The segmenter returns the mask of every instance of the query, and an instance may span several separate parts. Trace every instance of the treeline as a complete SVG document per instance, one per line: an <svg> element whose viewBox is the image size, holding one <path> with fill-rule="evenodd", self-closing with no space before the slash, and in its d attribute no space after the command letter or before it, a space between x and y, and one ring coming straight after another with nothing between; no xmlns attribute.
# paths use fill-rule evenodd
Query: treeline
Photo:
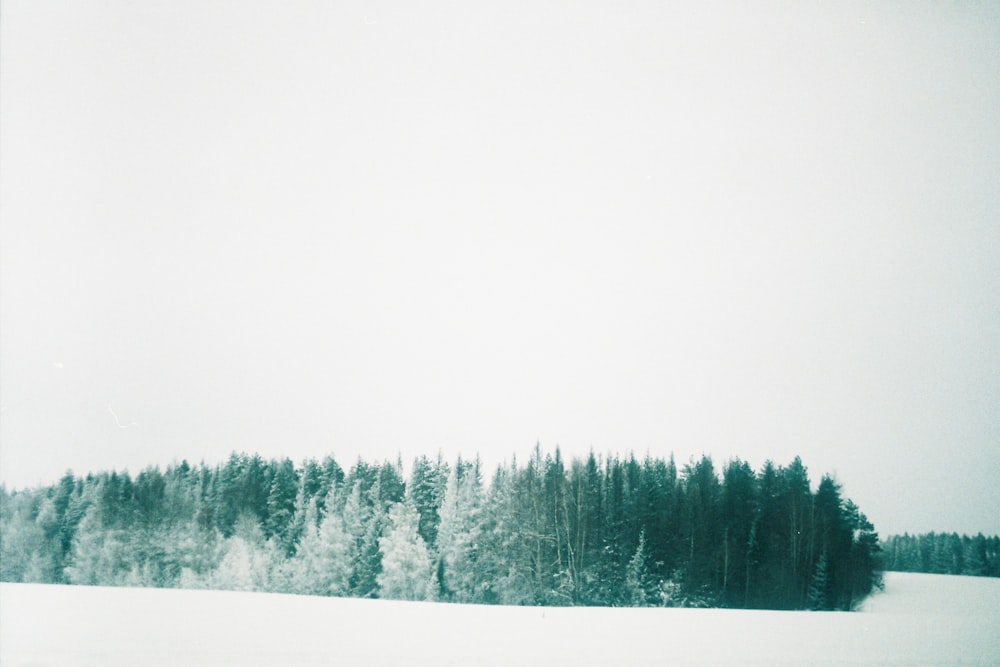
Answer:
<svg viewBox="0 0 1000 667"><path fill-rule="evenodd" d="M879 541L872 525L828 475L812 490L806 469L798 458L783 468L768 462L756 474L745 461L732 460L719 472L708 456L677 469L672 459L593 456L569 461L536 448L529 461L500 466L486 485L479 462L417 458L406 480L400 462L374 465L359 460L346 473L332 457L295 466L290 460L266 461L257 456L233 454L225 464L146 469L134 477L114 472L76 476L69 472L52 487L10 493L0 488L0 577L5 581L255 590L309 594L525 605L702 606L784 609L851 609L881 583Z"/></svg>
<svg viewBox="0 0 1000 667"><path fill-rule="evenodd" d="M1000 577L1000 536L985 537L982 533L972 536L934 532L920 535L893 535L882 542L886 570L924 573Z"/></svg>

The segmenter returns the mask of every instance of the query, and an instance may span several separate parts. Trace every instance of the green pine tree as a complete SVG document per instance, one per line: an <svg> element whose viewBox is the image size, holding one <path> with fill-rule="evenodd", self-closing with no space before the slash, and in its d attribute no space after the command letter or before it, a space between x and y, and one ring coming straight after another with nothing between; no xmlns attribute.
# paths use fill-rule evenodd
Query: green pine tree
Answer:
<svg viewBox="0 0 1000 667"><path fill-rule="evenodd" d="M807 609L814 610L824 610L829 609L827 600L828 576L828 568L826 552L824 551L820 555L810 582L807 599Z"/></svg>

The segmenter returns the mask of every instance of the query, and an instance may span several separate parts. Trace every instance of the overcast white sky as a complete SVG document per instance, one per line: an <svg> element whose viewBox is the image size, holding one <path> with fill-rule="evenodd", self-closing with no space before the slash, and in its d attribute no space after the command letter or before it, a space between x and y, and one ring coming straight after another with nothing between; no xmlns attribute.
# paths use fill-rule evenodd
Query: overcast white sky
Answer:
<svg viewBox="0 0 1000 667"><path fill-rule="evenodd" d="M541 444L569 455L612 451L747 459L755 466L801 455L814 479L831 471L882 533L934 530L1000 531L1000 3L695 3L697 10L663 2L247 2L62 2L7 0L0 21L0 399L0 476L10 488L54 481L68 467L79 473L181 460L218 462L234 449L296 459L333 453L341 461L480 452L490 464Z"/></svg>

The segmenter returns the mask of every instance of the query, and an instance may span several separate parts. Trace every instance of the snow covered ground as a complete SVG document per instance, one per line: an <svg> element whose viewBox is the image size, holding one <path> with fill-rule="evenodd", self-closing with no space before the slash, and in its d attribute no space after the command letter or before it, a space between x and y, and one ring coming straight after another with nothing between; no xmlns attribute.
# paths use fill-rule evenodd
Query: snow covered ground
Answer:
<svg viewBox="0 0 1000 667"><path fill-rule="evenodd" d="M1000 579L890 573L886 575L886 592L873 597L859 613L833 613L676 609L517 608L300 597L268 594L7 584L0 585L0 663L5 667L32 665L514 665L816 664L1000 664Z"/></svg>

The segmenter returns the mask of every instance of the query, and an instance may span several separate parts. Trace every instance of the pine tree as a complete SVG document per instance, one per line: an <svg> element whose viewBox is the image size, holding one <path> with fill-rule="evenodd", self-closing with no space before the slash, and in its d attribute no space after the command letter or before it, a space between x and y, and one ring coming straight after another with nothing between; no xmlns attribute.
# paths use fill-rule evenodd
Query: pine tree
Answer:
<svg viewBox="0 0 1000 667"><path fill-rule="evenodd" d="M352 540L344 529L342 517L335 512L328 511L319 526L315 528L316 502L313 498L307 514L305 532L292 566L292 590L300 594L335 596L347 594L350 580Z"/></svg>
<svg viewBox="0 0 1000 667"><path fill-rule="evenodd" d="M751 571L750 547L753 541L754 512L757 504L756 481L753 471L748 464L737 459L730 462L724 470L722 496L723 534L723 576L721 588L722 599L729 606L746 607L749 600L749 587Z"/></svg>
<svg viewBox="0 0 1000 667"><path fill-rule="evenodd" d="M853 538L850 549L848 564L847 602L844 606L845 609L853 609L867 596L875 590L883 588L881 551L878 535L871 523L852 501L847 500L845 512Z"/></svg>
<svg viewBox="0 0 1000 667"><path fill-rule="evenodd" d="M685 533L688 540L687 549L687 562L684 569L684 582L688 596L707 599L712 591L719 590L722 579L721 575L724 555L721 545L723 532L720 517L720 505L721 487L710 458L704 455L697 463L685 467L684 515L686 519Z"/></svg>
<svg viewBox="0 0 1000 667"><path fill-rule="evenodd" d="M362 492L362 480L356 478L345 501L342 514L344 529L351 541L351 560L350 595L356 597L375 597L378 592L377 578L381 569L381 553L379 547L379 542L386 518L379 496L380 486L377 480L367 491Z"/></svg>
<svg viewBox="0 0 1000 667"><path fill-rule="evenodd" d="M225 554L217 569L212 574L210 580L210 587L214 589L240 591L251 591L255 590L254 566L251 545L243 538L234 536L226 540L225 547Z"/></svg>
<svg viewBox="0 0 1000 667"><path fill-rule="evenodd" d="M529 541L522 529L521 505L512 480L518 472L516 458L508 467L498 466L493 476L481 513L479 548L476 564L479 598L483 602L493 604L517 605L530 603L532 594L530 582Z"/></svg>
<svg viewBox="0 0 1000 667"><path fill-rule="evenodd" d="M804 606L814 560L815 545L812 539L813 534L812 517L813 499L807 469L797 455L790 464L782 470L782 494L783 506L788 528L787 558L788 572L783 578L784 606L793 609L799 609Z"/></svg>
<svg viewBox="0 0 1000 667"><path fill-rule="evenodd" d="M195 518L189 522L187 526L180 529L172 536L171 541L178 553L178 565L180 569L177 578L177 586L183 588L202 588L206 585L208 574L217 568L222 558L222 536L214 526L206 527Z"/></svg>
<svg viewBox="0 0 1000 667"><path fill-rule="evenodd" d="M265 539L262 528L253 514L244 511L235 522L233 536L225 540L223 547L223 557L217 569L210 578L212 588L220 588L225 590L266 591L274 590L273 576L280 571L279 565L283 557L277 544Z"/></svg>
<svg viewBox="0 0 1000 667"><path fill-rule="evenodd" d="M435 598L436 589L435 574L426 545L418 533L419 514L408 497L404 502L394 504L389 511L389 524L384 536L379 541L379 548L382 554L382 569L377 578L380 589L380 596L384 598L406 600L431 600Z"/></svg>
<svg viewBox="0 0 1000 667"><path fill-rule="evenodd" d="M297 552L306 530L306 514L314 498L308 495L306 491L306 483L303 475L297 489L292 517L286 529L285 538L285 552L287 557L292 558Z"/></svg>
<svg viewBox="0 0 1000 667"><path fill-rule="evenodd" d="M627 565L625 580L625 596L627 605L637 607L646 606L652 601L649 592L651 585L647 564L648 558L644 528L640 533L638 545L634 554Z"/></svg>
<svg viewBox="0 0 1000 667"><path fill-rule="evenodd" d="M829 608L827 600L828 576L828 567L826 553L824 550L818 560L810 582L807 599L806 608L812 610L825 610Z"/></svg>
<svg viewBox="0 0 1000 667"><path fill-rule="evenodd" d="M13 582L31 582L42 583L41 565L45 556L43 530L30 518L32 498L24 494L9 496L4 493L0 510L3 515L0 524L0 581Z"/></svg>
<svg viewBox="0 0 1000 667"><path fill-rule="evenodd" d="M420 517L418 528L418 532L428 546L432 547L436 544L440 517L440 510L444 497L449 471L448 465L439 456L436 462L432 462L425 456L418 457L414 462L409 484L405 488L411 497Z"/></svg>
<svg viewBox="0 0 1000 667"><path fill-rule="evenodd" d="M112 585L113 575L104 548L106 538L95 508L91 508L81 522L76 533L65 571L66 578L69 583L79 585Z"/></svg>
<svg viewBox="0 0 1000 667"><path fill-rule="evenodd" d="M589 605L600 604L605 600L601 595L604 553L604 530L602 494L603 474L595 456L592 451L584 463L576 461L571 465L570 480L570 507L573 524L572 554L574 558L573 567L576 597L575 602Z"/></svg>
<svg viewBox="0 0 1000 667"><path fill-rule="evenodd" d="M478 526L480 521L481 489L478 466L465 466L460 460L448 476L443 502L440 511L440 522L437 537L437 577L441 598L462 602L471 602L477 599L476 567Z"/></svg>
<svg viewBox="0 0 1000 667"><path fill-rule="evenodd" d="M285 458L276 468L270 487L267 502L267 521L265 527L265 536L276 538L286 557L294 551L295 528L292 520L294 516L296 497L298 492L299 480L292 461Z"/></svg>
<svg viewBox="0 0 1000 667"><path fill-rule="evenodd" d="M3 580L168 586L199 586L374 597L379 595L509 604L651 604L850 609L880 584L882 553L873 527L831 478L824 478L813 495L801 460L779 469L768 462L757 476L741 461L729 462L720 480L708 456L691 464L679 479L673 461L589 457L564 465L559 451L545 456L538 446L525 467L500 466L488 491L481 484L478 466L458 461L454 469L423 458L407 489L398 464L369 465L360 460L346 479L332 458L306 463L299 473L289 461L274 462L235 453L224 466L193 468L185 463L165 469L147 468L133 482L126 473L99 473L76 479L70 472L52 487L10 494L0 485L0 576ZM1000 537L931 534L887 539L885 559L896 568L987 575L1000 575Z"/></svg>

